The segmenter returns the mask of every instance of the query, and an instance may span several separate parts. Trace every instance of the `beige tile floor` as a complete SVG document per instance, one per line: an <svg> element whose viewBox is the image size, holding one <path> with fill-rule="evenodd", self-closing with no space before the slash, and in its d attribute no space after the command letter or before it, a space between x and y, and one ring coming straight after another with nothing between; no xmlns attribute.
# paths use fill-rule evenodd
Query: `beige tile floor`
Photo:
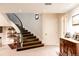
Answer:
<svg viewBox="0 0 79 59"><path fill-rule="evenodd" d="M4 47L0 47L0 56L58 56L57 53L59 51L59 47L57 46L46 46L32 49L25 50L21 51L16 51L14 48L13 50L8 47L10 46L2 46Z"/></svg>

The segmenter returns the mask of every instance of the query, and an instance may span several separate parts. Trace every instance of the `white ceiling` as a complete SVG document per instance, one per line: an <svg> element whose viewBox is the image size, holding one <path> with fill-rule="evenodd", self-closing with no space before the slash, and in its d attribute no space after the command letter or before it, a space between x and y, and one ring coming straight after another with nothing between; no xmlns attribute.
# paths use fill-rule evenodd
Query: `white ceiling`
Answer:
<svg viewBox="0 0 79 59"><path fill-rule="evenodd" d="M71 10L76 7L78 6L78 4L74 4L64 3L55 3L49 6L45 6L44 8L44 12L48 12L57 13L64 13Z"/></svg>
<svg viewBox="0 0 79 59"><path fill-rule="evenodd" d="M14 4L10 4L12 3L8 4L7 3L5 4L6 3L2 4L4 3L0 4L0 11L5 12L36 12L49 13L64 13L68 11L73 9L74 8L78 6L78 4L66 3L52 3L52 5L46 5L43 3L22 3L16 4L18 3Z"/></svg>

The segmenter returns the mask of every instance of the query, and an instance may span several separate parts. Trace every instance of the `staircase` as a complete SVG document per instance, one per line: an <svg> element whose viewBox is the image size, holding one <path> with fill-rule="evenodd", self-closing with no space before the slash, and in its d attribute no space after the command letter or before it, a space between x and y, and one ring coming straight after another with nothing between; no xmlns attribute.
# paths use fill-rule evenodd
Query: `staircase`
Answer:
<svg viewBox="0 0 79 59"><path fill-rule="evenodd" d="M33 35L35 34L33 34L24 28L21 28L22 33L23 37L23 47L19 47L18 46L17 51L29 49L34 48L41 47L45 45L43 44L42 43L36 36Z"/></svg>
<svg viewBox="0 0 79 59"><path fill-rule="evenodd" d="M15 15L17 14L12 13L8 13L10 14L7 14L8 18L15 23L15 24L19 29L21 33L22 39L21 37L21 42L16 43L20 45L18 46L17 44L17 51L19 51L29 49L40 47L44 46L44 44L42 44L42 42L35 36L33 35L35 34L33 34L24 28L23 29L23 25L19 18ZM17 18L15 19L19 21L18 23L13 19ZM20 23L20 24L19 25L19 23Z"/></svg>

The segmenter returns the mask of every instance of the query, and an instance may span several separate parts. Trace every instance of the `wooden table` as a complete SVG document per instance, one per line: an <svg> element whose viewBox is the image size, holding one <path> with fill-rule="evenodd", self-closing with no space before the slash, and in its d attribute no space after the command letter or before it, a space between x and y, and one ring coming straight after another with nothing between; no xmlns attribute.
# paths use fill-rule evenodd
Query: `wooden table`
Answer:
<svg viewBox="0 0 79 59"><path fill-rule="evenodd" d="M79 41L75 40L71 38L66 38L62 37L61 39L60 37L60 56L79 56Z"/></svg>

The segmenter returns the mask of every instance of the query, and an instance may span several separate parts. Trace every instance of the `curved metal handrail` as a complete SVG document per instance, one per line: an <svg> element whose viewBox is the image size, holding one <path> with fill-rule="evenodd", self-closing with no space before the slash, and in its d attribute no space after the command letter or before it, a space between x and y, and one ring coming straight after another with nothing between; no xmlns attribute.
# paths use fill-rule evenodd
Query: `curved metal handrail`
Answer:
<svg viewBox="0 0 79 59"><path fill-rule="evenodd" d="M20 37L21 41L20 44L21 42L21 47L23 47L22 43L23 45L23 36L21 30L22 27L23 29L23 25L19 17L14 13L8 13L6 14L11 21L15 23L15 25L19 28L20 32L20 35L21 39ZM16 21L13 20L13 18L11 18L11 15L14 15L17 19L18 21L19 19L20 24L17 24ZM20 25L22 26L19 26ZM20 29L20 27L21 27L21 28Z"/></svg>
<svg viewBox="0 0 79 59"><path fill-rule="evenodd" d="M20 22L21 24L22 29L23 27L23 25L19 17L14 13L12 14L17 17L17 18Z"/></svg>

